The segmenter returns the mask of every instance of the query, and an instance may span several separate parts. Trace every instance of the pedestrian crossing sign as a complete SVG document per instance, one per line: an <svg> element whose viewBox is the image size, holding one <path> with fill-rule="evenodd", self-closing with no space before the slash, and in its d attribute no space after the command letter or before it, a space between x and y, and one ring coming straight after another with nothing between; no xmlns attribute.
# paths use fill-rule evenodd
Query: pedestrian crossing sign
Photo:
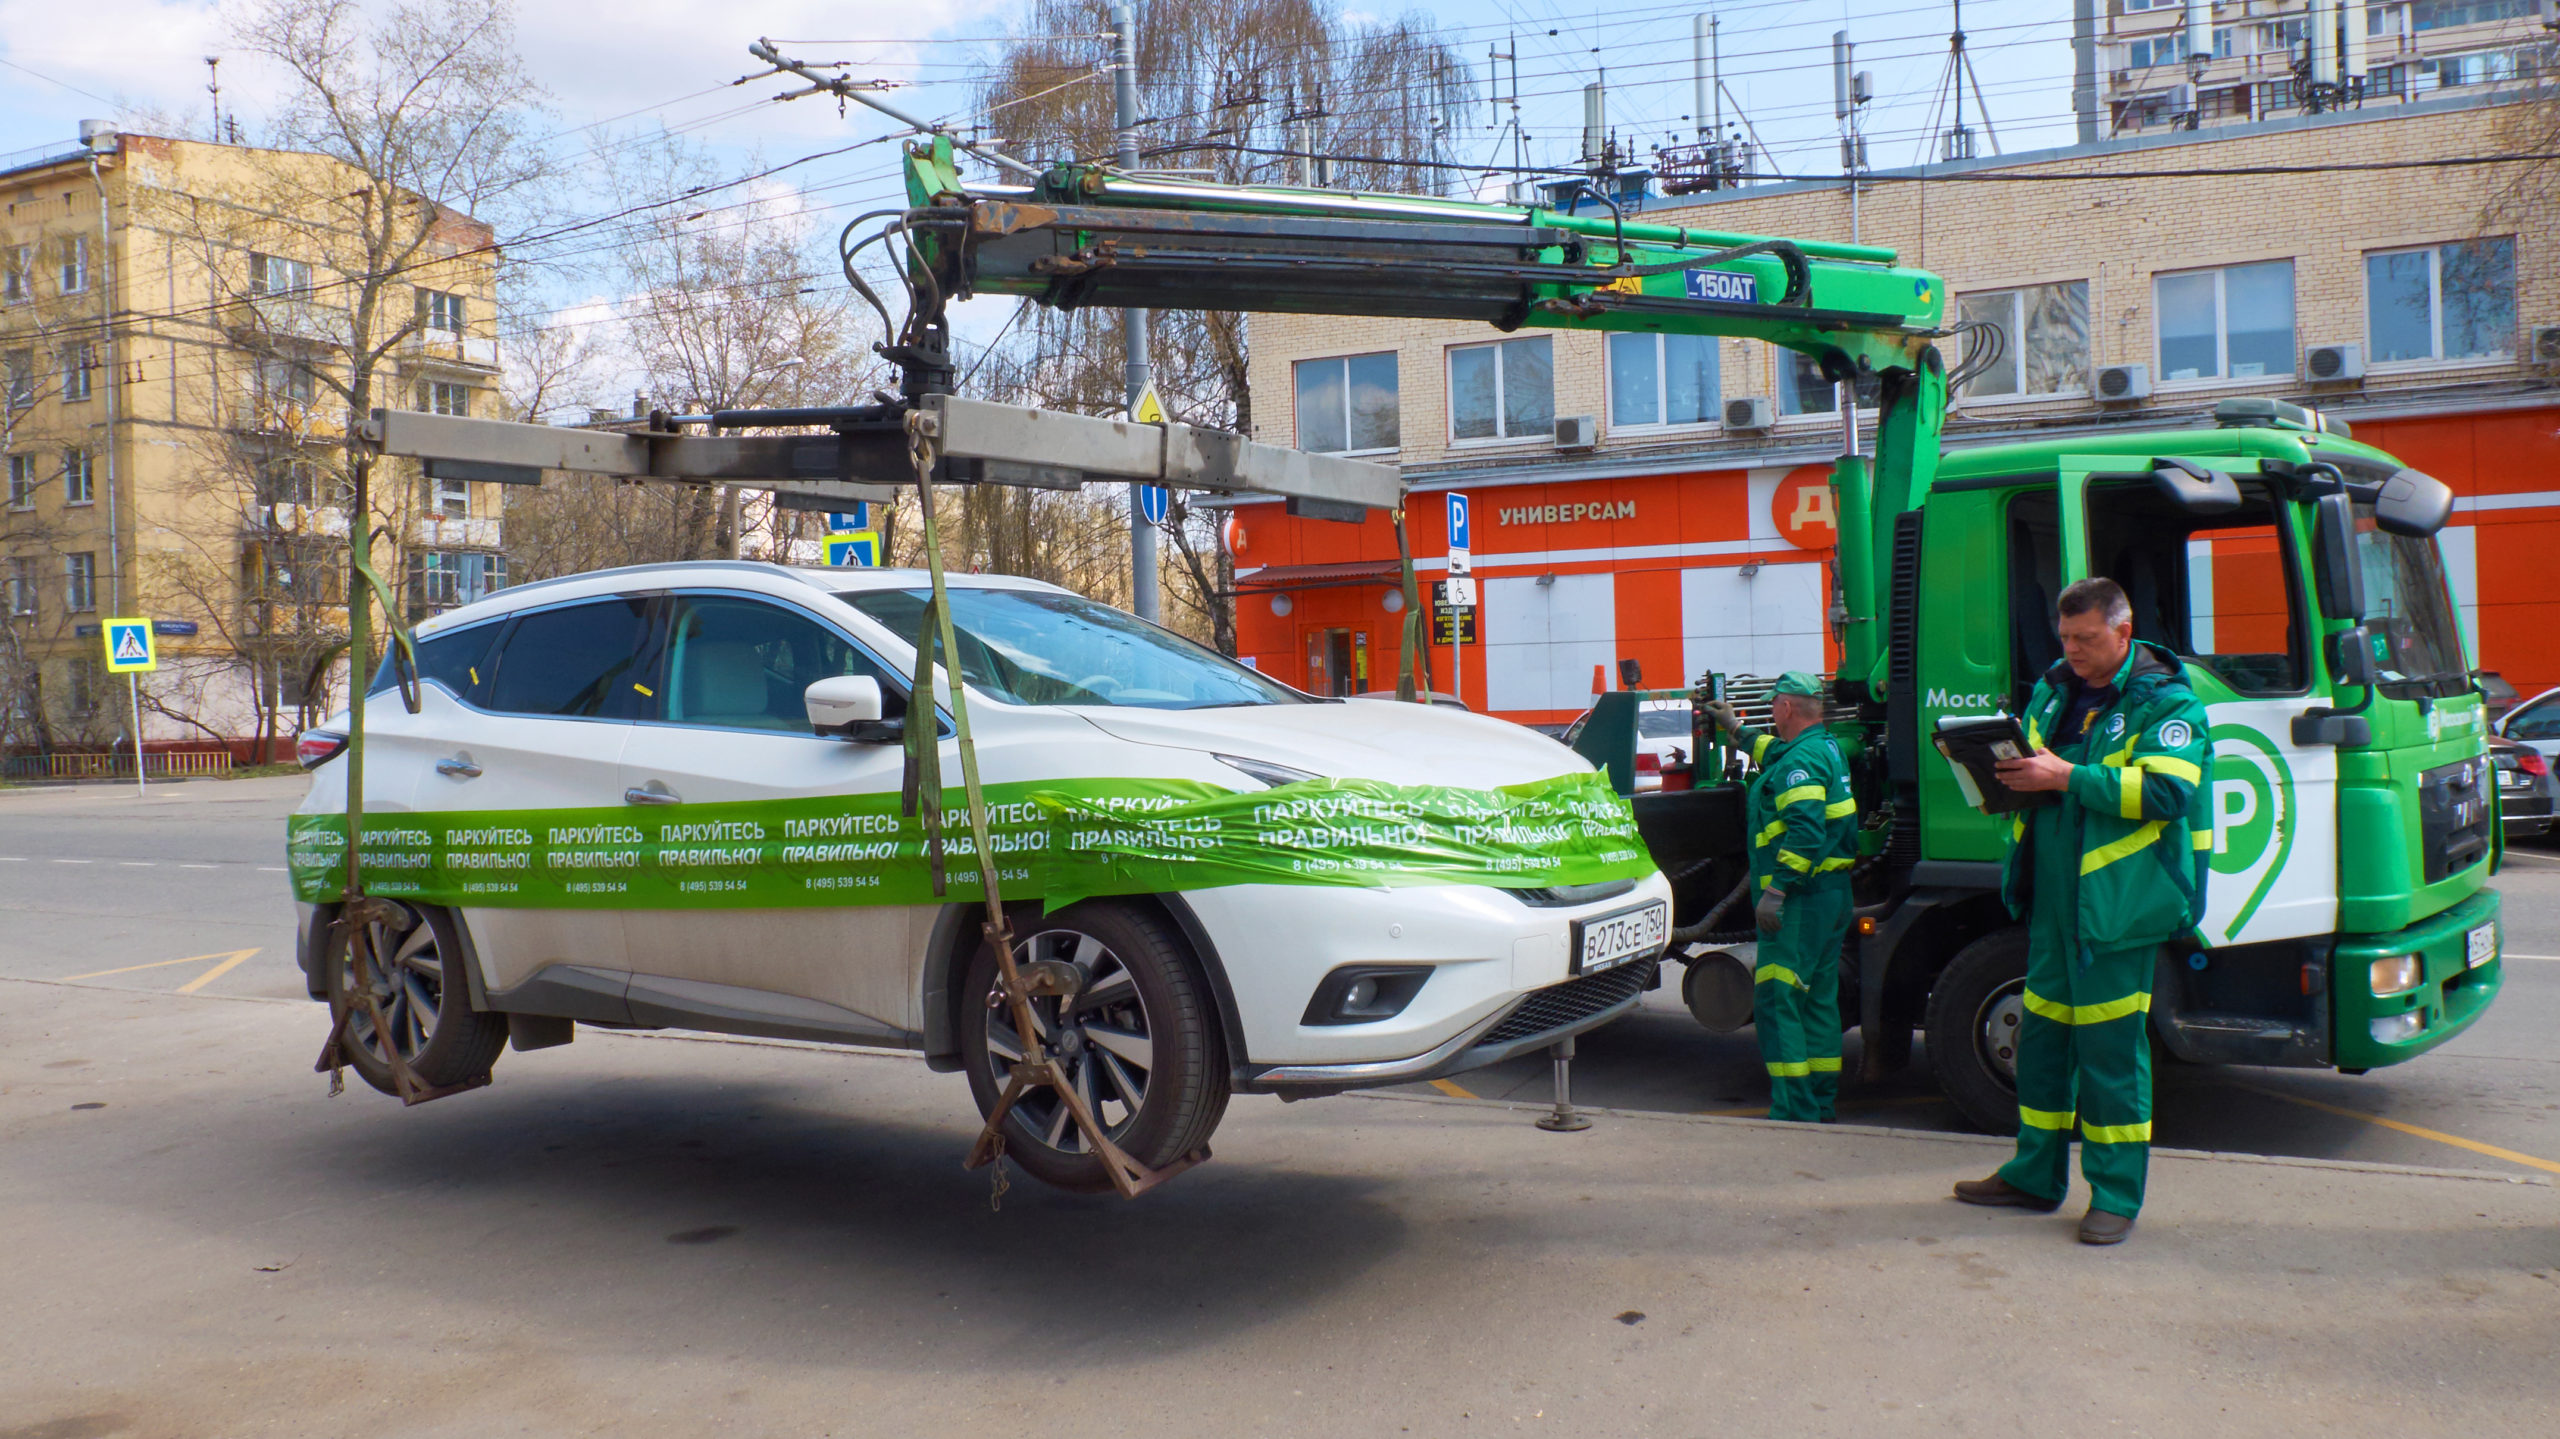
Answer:
<svg viewBox="0 0 2560 1439"><path fill-rule="evenodd" d="M107 670L112 674L156 670L157 662L152 622L148 618L108 619L103 626Z"/></svg>
<svg viewBox="0 0 2560 1439"><path fill-rule="evenodd" d="M880 563L878 531L874 530L859 530L849 532L829 534L826 538L826 563L831 566L877 567Z"/></svg>

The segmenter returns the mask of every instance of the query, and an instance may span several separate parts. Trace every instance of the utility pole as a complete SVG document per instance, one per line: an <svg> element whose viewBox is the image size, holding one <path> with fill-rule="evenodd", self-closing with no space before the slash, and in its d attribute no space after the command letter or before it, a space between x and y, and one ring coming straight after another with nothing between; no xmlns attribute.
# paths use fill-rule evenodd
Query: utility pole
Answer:
<svg viewBox="0 0 2560 1439"><path fill-rule="evenodd" d="M1139 115L1135 65L1135 20L1133 6L1116 3L1109 12L1113 30L1118 156L1122 170L1136 170L1140 160L1137 130ZM1139 618L1153 622L1160 618L1156 534L1145 514L1140 484L1128 486L1128 508L1131 533L1133 608ZM1123 310L1126 406L1133 413L1151 384L1148 310L1134 307Z"/></svg>

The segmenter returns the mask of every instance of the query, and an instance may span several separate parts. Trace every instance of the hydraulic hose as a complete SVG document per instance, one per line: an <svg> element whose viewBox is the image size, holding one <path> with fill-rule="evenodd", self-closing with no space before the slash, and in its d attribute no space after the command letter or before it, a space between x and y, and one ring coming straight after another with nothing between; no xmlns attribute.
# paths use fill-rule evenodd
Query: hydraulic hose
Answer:
<svg viewBox="0 0 2560 1439"><path fill-rule="evenodd" d="M1757 938L1756 926L1737 930L1717 931L1713 927L1744 895L1749 887L1748 875L1703 917L1689 926L1674 928L1668 938L1672 945L1699 943L1718 945L1745 943Z"/></svg>

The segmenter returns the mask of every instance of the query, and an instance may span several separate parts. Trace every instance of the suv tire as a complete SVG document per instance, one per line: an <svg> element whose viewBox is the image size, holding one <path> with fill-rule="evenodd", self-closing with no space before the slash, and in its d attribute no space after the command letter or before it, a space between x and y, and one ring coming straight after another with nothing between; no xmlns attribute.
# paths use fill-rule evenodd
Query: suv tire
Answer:
<svg viewBox="0 0 2560 1439"><path fill-rule="evenodd" d="M2017 1127L2017 1100L2014 1082L2015 1022L2021 1012L2028 957L2028 935L2024 926L2011 926L1981 936L1959 950L1933 983L1925 1013L1929 1061L1942 1091L1972 1126L1994 1135L2014 1135Z"/></svg>
<svg viewBox="0 0 2560 1439"><path fill-rule="evenodd" d="M1076 999L1062 1062L1116 1145L1148 1167L1161 1167L1201 1148L1221 1119L1230 1093L1228 1064L1213 1000L1188 947L1158 914L1134 904L1085 900L1044 917L1027 917L1017 930L1016 963L1061 959L1086 971L1088 988ZM1044 1183L1075 1192L1103 1192L1113 1187L1103 1162L1090 1151L1056 1091L1043 1086L1025 1090L1004 1124L1005 1155ZM980 1115L992 1114L1017 1056L1010 1007L995 1003L1000 972L992 946L979 944L964 975L958 1029L964 1063ZM1043 1024L1055 1032L1061 1000L1034 999Z"/></svg>
<svg viewBox="0 0 2560 1439"><path fill-rule="evenodd" d="M429 1087L447 1087L487 1076L509 1036L506 1016L473 1010L459 931L446 910L386 900L402 919L375 927L375 955L387 973L375 974L375 992L387 1023L412 1074ZM399 1095L392 1072L362 1005L348 1006L347 1033L341 1049L349 1068L382 1093ZM344 930L332 923L323 942L323 970L334 1013L353 980Z"/></svg>

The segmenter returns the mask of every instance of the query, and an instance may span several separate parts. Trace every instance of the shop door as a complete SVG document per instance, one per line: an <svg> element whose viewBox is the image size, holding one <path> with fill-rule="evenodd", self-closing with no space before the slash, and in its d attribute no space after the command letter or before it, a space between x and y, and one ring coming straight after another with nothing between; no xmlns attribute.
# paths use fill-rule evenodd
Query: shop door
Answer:
<svg viewBox="0 0 2560 1439"><path fill-rule="evenodd" d="M1310 693L1326 696L1349 696L1368 690L1368 633L1344 628L1312 628L1304 632L1307 658L1307 688Z"/></svg>

